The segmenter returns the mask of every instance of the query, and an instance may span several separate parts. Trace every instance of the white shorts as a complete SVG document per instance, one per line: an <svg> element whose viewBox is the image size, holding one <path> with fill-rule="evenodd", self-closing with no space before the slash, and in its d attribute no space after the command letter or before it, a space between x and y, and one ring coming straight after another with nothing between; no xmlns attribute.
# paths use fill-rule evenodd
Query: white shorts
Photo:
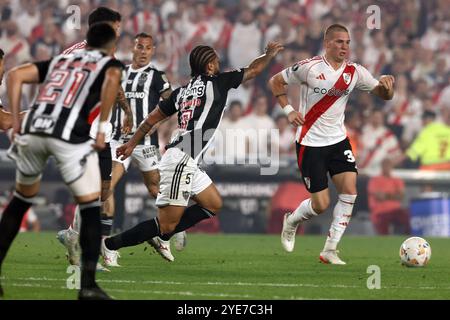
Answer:
<svg viewBox="0 0 450 320"><path fill-rule="evenodd" d="M55 138L27 134L17 137L17 143L11 146L8 154L16 163L17 168L16 173L16 182L26 185L31 185L41 180L41 178L49 157L54 156L57 166L64 181L71 189L75 196L82 196L100 192L100 174L98 162L98 156L92 147L93 140L78 144L69 143Z"/></svg>
<svg viewBox="0 0 450 320"><path fill-rule="evenodd" d="M159 207L170 205L179 206L187 206L191 196L199 194L212 184L212 181L206 173L198 167L194 160L188 155L174 146L173 148L168 149L162 158L159 166L160 174L160 190L155 204Z"/></svg>
<svg viewBox="0 0 450 320"><path fill-rule="evenodd" d="M112 160L121 163L124 167L125 171L127 171L132 161L138 168L142 172L147 172L152 171L158 169L161 158L160 152L158 147L152 145L148 146L142 145L137 145L133 152L131 156L124 160L118 159L116 155L116 149L123 144L121 141L111 140L110 144L111 148Z"/></svg>

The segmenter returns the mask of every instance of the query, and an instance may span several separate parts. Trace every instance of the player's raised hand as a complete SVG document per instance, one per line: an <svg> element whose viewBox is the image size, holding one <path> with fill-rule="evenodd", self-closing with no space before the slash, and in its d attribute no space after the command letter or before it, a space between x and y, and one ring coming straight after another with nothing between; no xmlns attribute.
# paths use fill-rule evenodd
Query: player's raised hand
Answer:
<svg viewBox="0 0 450 320"><path fill-rule="evenodd" d="M270 56L273 57L275 57L280 51L284 49L284 46L278 42L277 42L272 41L268 43L265 49L265 53Z"/></svg>
<svg viewBox="0 0 450 320"><path fill-rule="evenodd" d="M288 116L289 123L296 127L303 125L305 121L301 113L297 111L291 111Z"/></svg>
<svg viewBox="0 0 450 320"><path fill-rule="evenodd" d="M381 85L388 91L394 90L393 89L394 84L395 82L395 78L391 75L384 75L380 77L379 81L380 85Z"/></svg>
<svg viewBox="0 0 450 320"><path fill-rule="evenodd" d="M106 134L98 132L97 134L95 142L92 146L96 151L102 151L105 147L106 146L105 141L105 135Z"/></svg>
<svg viewBox="0 0 450 320"><path fill-rule="evenodd" d="M134 149L134 146L129 142L127 142L116 149L116 156L118 159L123 161L124 160L131 156L132 153Z"/></svg>

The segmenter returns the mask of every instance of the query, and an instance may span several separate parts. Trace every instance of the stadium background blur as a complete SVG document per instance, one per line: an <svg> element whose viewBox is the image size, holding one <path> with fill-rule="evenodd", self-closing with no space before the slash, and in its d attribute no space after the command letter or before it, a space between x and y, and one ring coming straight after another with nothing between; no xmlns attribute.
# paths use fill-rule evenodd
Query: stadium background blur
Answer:
<svg viewBox="0 0 450 320"><path fill-rule="evenodd" d="M393 174L406 182L406 194L401 204L408 209L419 195L438 200L443 212L449 208L448 197L444 192L450 190L450 113L450 42L450 8L446 0L384 1L306 0L251 0L243 1L195 0L175 1L149 0L145 1L131 0L89 1L77 0L0 0L0 46L5 52L5 70L28 61L49 59L74 43L84 40L89 12L100 4L117 10L122 14L122 32L116 57L126 63L130 62L134 35L143 31L153 35L157 47L152 61L156 67L165 71L174 89L189 78L188 52L198 43L212 45L220 54L222 71L245 66L261 52L268 41L275 40L285 43L285 50L264 74L251 83L231 92L228 103L240 104L243 111L227 117L222 128L276 128L280 130L280 141L262 140L280 151L279 172L274 176L260 176L258 166L213 166L207 167L225 199L224 211L214 225L200 225L198 231L249 232L279 232L281 224L281 212L296 207L306 194L298 178L295 156L294 131L288 126L267 86L268 79L274 74L300 60L321 54L323 31L327 25L340 22L349 28L352 41L350 59L365 66L377 78L384 73L396 76L395 99L386 102L365 93L354 92L350 98L346 113L346 123L360 169L358 184L359 198L348 233L373 234L368 202L367 185L371 177L379 175L383 158L390 157L396 166ZM73 209L68 195L57 180L55 167L51 166L47 173L40 203L36 209L43 229L55 229L66 225ZM116 229L125 228L154 213L153 200L149 199L138 174L132 169L128 181L124 181L118 191L118 209L123 213L115 222ZM422 114L436 115L436 121L447 121L448 143L439 145L441 158L427 169L439 168L444 171L422 171L424 164L408 158L409 150L424 127ZM3 133L0 137L0 188L4 193L0 201L6 201L7 191L14 181L14 164L4 155L10 143ZM381 8L381 28L372 30L367 27L367 20L371 14L365 11L373 3ZM301 233L326 233L330 214L322 216ZM162 151L176 125L175 118L159 128ZM440 219L428 232L450 236L450 221L443 227ZM70 24L74 11L67 11L73 5L81 11L80 29L73 29ZM27 109L36 91L32 86L23 92L22 108ZM420 220L411 221L413 232L428 223L423 215ZM298 88L288 92L293 105L298 105ZM5 83L0 89L0 98L8 106ZM254 156L246 153L233 156L246 158ZM428 204L421 207L422 213L426 214Z"/></svg>

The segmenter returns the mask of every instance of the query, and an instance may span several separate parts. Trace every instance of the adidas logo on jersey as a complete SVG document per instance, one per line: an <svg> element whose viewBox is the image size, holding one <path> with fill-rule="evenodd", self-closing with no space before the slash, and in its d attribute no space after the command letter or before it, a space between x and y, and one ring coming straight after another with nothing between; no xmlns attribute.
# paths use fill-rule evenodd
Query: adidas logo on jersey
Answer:
<svg viewBox="0 0 450 320"><path fill-rule="evenodd" d="M321 80L326 80L326 79L323 73L320 74L320 75L316 77L316 79Z"/></svg>

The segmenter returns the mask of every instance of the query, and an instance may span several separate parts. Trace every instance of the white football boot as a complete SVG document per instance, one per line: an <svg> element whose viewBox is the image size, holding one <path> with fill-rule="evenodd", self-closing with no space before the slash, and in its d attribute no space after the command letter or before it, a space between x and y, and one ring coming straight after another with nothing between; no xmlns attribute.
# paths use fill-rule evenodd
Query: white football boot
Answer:
<svg viewBox="0 0 450 320"><path fill-rule="evenodd" d="M175 249L178 251L182 251L186 246L187 242L187 236L185 231L183 231L173 235Z"/></svg>
<svg viewBox="0 0 450 320"><path fill-rule="evenodd" d="M164 259L172 263L175 259L171 252L170 247L170 241L165 241L159 238L159 237L155 237L147 241Z"/></svg>
<svg viewBox="0 0 450 320"><path fill-rule="evenodd" d="M329 264L342 265L346 265L346 263L339 258L337 254L340 251L335 250L331 250L329 251L322 251L320 254L319 258L322 263Z"/></svg>
<svg viewBox="0 0 450 320"><path fill-rule="evenodd" d="M281 236L281 242L284 249L284 250L288 252L292 252L294 249L296 233L298 225L294 225L290 224L287 220L287 217L292 213L287 213L284 215L283 222L283 226Z"/></svg>
<svg viewBox="0 0 450 320"><path fill-rule="evenodd" d="M80 256L79 235L76 231L71 228L59 231L57 235L57 239L59 240L61 244L65 246L67 250L67 257L70 264L80 266Z"/></svg>
<svg viewBox="0 0 450 320"><path fill-rule="evenodd" d="M105 244L105 239L107 238L102 238L101 243L101 254L103 258L105 267L121 267L118 263L118 258L120 258L120 255L118 251L108 249Z"/></svg>

